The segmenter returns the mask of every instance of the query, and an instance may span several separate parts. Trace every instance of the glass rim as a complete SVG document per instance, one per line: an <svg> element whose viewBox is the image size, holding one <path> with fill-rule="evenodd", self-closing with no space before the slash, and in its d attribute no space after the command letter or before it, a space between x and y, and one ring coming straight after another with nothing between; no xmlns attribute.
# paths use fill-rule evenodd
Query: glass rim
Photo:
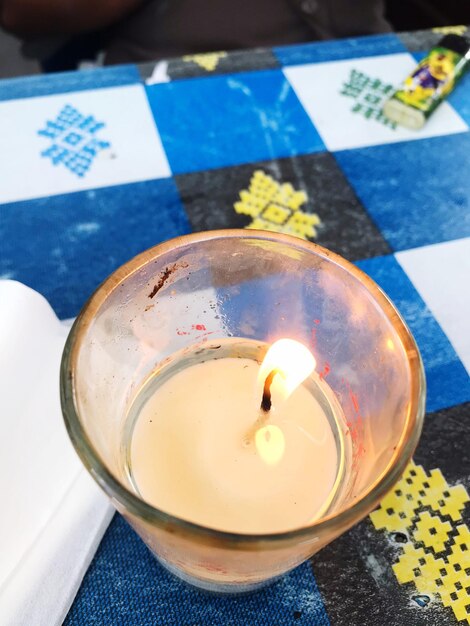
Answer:
<svg viewBox="0 0 470 626"><path fill-rule="evenodd" d="M183 532L214 542L245 544L247 548L255 544L270 542L282 546L293 541L306 540L315 535L334 533L337 528L339 534L364 517L375 507L402 475L418 443L423 424L425 408L426 385L421 355L412 334L397 309L380 287L367 274L339 255L317 244L293 236L262 230L228 229L194 233L173 238L148 249L134 257L118 268L101 283L84 305L74 323L65 343L60 369L60 393L62 413L68 434L80 459L87 470L110 498L136 517L163 529L176 528ZM224 238L256 240L265 242L282 243L320 257L339 266L360 281L366 288L392 325L400 340L408 361L410 372L410 400L403 430L390 461L379 477L352 503L307 525L288 531L272 533L249 534L224 531L188 521L161 510L145 501L121 483L109 470L92 443L82 425L75 403L74 377L81 340L97 312L112 292L127 278L149 263L167 252L185 248L190 245Z"/></svg>

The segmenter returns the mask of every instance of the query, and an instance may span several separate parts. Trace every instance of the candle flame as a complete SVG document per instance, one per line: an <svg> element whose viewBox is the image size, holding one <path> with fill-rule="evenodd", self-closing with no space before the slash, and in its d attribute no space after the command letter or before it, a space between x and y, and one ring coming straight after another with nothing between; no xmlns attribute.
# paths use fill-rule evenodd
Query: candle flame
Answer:
<svg viewBox="0 0 470 626"><path fill-rule="evenodd" d="M261 365L258 377L258 386L261 390L262 401L258 419L246 436L245 442L254 441L258 455L268 465L277 465L284 456L285 448L285 440L283 432L277 425L265 423L270 418L271 400L271 392L273 392L274 403L285 401L295 390L312 372L315 368L316 362L312 354L303 344L291 339L282 339L277 341L269 348Z"/></svg>
<svg viewBox="0 0 470 626"><path fill-rule="evenodd" d="M287 399L300 384L312 373L315 368L316 364L315 358L308 349L301 343L291 339L280 339L271 345L266 354L259 371L258 378L258 384L263 386L267 377L275 369L279 374L274 379L276 386L276 391L281 394L283 400Z"/></svg>
<svg viewBox="0 0 470 626"><path fill-rule="evenodd" d="M283 458L285 447L285 441L283 433L281 429L274 425L266 425L256 431L255 438L255 443L258 454L265 463L269 465L276 465Z"/></svg>

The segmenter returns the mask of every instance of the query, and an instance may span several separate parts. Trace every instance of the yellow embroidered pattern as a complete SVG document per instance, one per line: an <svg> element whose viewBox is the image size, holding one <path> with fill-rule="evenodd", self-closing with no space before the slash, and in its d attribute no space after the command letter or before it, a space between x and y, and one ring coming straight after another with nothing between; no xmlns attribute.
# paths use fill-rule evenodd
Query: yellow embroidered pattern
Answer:
<svg viewBox="0 0 470 626"><path fill-rule="evenodd" d="M237 213L250 216L253 220L246 228L267 230L289 234L303 238L315 238L317 234L316 226L320 225L321 221L317 214L304 213L300 208L307 200L307 194L303 191L296 191L290 183L280 183L260 170L256 170L251 178L249 188L240 192L240 200L234 203L234 208Z"/></svg>
<svg viewBox="0 0 470 626"><path fill-rule="evenodd" d="M190 55L186 55L182 57L184 62L194 62L202 68L209 72L211 72L216 69L221 58L227 57L227 52L223 51L219 52L215 52L205 53Z"/></svg>
<svg viewBox="0 0 470 626"><path fill-rule="evenodd" d="M456 619L470 624L470 530L464 522L462 516L463 509L470 498L463 485L449 486L439 469L433 469L428 475L422 467L411 462L401 480L382 502L379 508L369 515L376 529L405 533L409 540L404 546L403 552L392 568L399 583L413 583L420 594L430 595L439 594L443 605L452 609Z"/></svg>
<svg viewBox="0 0 470 626"><path fill-rule="evenodd" d="M436 27L432 29L433 32L442 34L446 35L447 34L452 34L463 35L466 31L468 26L464 25L456 25L454 26L450 26Z"/></svg>

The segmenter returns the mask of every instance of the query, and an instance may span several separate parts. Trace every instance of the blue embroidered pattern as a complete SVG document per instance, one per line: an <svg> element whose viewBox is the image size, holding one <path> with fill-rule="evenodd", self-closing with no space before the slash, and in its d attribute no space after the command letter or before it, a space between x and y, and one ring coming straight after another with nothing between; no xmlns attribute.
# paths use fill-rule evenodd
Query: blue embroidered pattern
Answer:
<svg viewBox="0 0 470 626"><path fill-rule="evenodd" d="M106 123L97 121L92 115L85 116L74 107L67 103L62 109L54 121L47 121L45 128L38 131L38 135L51 140L51 145L41 152L41 156L50 159L54 165L62 164L71 172L79 177L83 177L89 169L98 153L111 145L108 141L100 139L95 135L104 127Z"/></svg>

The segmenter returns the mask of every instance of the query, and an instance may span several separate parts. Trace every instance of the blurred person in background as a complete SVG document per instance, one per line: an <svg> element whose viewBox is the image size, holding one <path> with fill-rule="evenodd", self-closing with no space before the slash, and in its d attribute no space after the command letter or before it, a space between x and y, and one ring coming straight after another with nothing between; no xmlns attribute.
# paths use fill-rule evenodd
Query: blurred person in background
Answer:
<svg viewBox="0 0 470 626"><path fill-rule="evenodd" d="M106 64L149 61L192 53L279 45L387 32L392 29L385 17L384 0L97 0L0 0L0 24L7 30L28 41L41 38L59 42L63 49L66 38L75 43L76 52L89 58L89 49L104 50L104 60ZM65 66L51 69L70 69Z"/></svg>

